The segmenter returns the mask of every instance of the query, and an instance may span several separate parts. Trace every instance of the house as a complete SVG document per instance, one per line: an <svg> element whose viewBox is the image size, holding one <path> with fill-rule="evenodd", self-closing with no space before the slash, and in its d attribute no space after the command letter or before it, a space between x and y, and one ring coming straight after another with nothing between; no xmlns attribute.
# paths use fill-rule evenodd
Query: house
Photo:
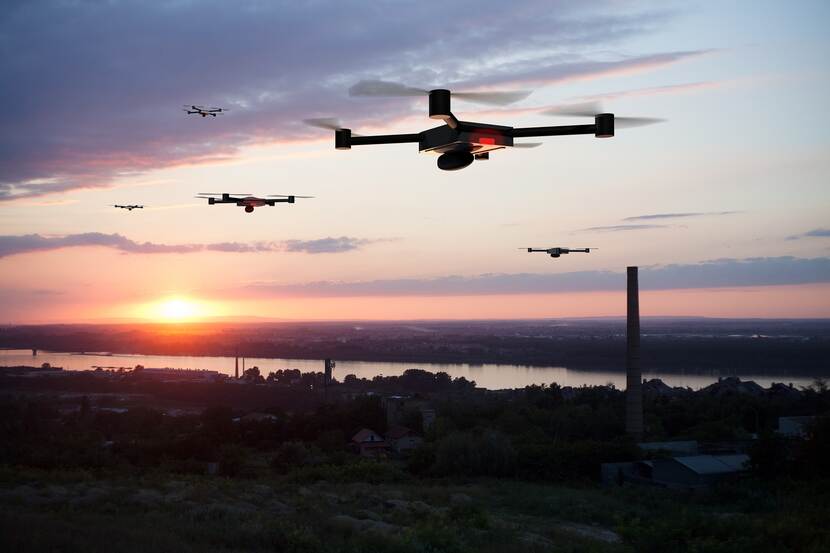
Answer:
<svg viewBox="0 0 830 553"><path fill-rule="evenodd" d="M423 439L408 428L401 426L394 426L389 428L386 434L386 442L391 450L400 455L406 455L418 447L423 443Z"/></svg>
<svg viewBox="0 0 830 553"><path fill-rule="evenodd" d="M732 454L730 455L703 455L681 456L664 459L655 459L651 461L652 465L651 479L656 484L671 488L690 489L707 487L724 478L745 471L750 456L743 454Z"/></svg>
<svg viewBox="0 0 830 553"><path fill-rule="evenodd" d="M387 444L381 436L372 430L364 428L355 434L351 440L351 445L361 456L379 458L386 456L386 452Z"/></svg>
<svg viewBox="0 0 830 553"><path fill-rule="evenodd" d="M625 482L652 485L674 489L684 489L689 490L705 488L724 478L733 477L746 470L749 456L744 454L730 454L726 455L690 455L630 462L606 463L601 464L601 479L605 485L621 485Z"/></svg>
<svg viewBox="0 0 830 553"><path fill-rule="evenodd" d="M777 432L782 435L789 438L802 438L807 436L807 427L816 418L813 416L790 416L788 417L779 417L778 422L778 428Z"/></svg>

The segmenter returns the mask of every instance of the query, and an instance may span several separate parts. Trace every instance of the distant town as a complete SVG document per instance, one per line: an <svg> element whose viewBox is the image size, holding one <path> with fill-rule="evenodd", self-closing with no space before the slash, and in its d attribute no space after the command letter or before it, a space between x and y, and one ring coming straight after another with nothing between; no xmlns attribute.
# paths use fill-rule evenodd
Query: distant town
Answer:
<svg viewBox="0 0 830 553"><path fill-rule="evenodd" d="M394 361L418 363L496 363L535 366L560 366L584 370L622 370L625 347L625 319L553 319L549 320L517 321L272 323L228 324L211 323L170 325L57 325L0 327L0 347L71 352L106 352L136 354L276 358L321 360L327 358L364 361ZM642 369L663 371L728 370L758 374L766 372L824 376L830 371L830 324L825 320L742 320L679 318L644 318L642 325Z"/></svg>

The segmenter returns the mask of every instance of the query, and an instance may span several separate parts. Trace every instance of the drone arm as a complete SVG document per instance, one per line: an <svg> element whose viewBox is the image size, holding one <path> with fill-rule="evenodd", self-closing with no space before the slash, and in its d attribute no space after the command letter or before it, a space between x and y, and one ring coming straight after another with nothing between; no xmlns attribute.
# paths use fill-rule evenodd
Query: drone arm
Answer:
<svg viewBox="0 0 830 553"><path fill-rule="evenodd" d="M374 145L383 144L416 143L420 142L420 134L398 134L384 135L362 136L352 136L350 129L339 129L335 131L335 147L338 149L349 149L354 145Z"/></svg>
<svg viewBox="0 0 830 553"><path fill-rule="evenodd" d="M572 125L556 126L534 127L514 128L511 133L513 137L531 137L575 135L584 134L593 134L599 138L614 137L614 114L598 114L595 118L595 123L586 125Z"/></svg>
<svg viewBox="0 0 830 553"><path fill-rule="evenodd" d="M420 140L419 134L395 134L393 135L381 135L367 136L351 137L351 145L365 145L388 144L419 142Z"/></svg>

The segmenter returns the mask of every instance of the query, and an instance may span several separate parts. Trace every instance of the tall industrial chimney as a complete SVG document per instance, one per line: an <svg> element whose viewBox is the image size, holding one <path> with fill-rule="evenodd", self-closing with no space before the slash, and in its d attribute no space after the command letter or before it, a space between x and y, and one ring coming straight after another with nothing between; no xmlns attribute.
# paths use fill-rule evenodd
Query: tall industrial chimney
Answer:
<svg viewBox="0 0 830 553"><path fill-rule="evenodd" d="M238 354L235 359L235 379L239 380L239 359Z"/></svg>
<svg viewBox="0 0 830 553"><path fill-rule="evenodd" d="M638 267L627 267L627 332L626 369L626 432L638 441L642 440L643 430L642 376L640 362L640 327L638 277Z"/></svg>

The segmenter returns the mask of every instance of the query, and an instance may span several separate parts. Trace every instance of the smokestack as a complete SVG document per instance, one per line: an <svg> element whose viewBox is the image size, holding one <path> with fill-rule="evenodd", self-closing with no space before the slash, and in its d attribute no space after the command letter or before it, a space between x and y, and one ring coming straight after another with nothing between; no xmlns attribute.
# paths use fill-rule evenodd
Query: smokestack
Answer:
<svg viewBox="0 0 830 553"><path fill-rule="evenodd" d="M638 277L638 267L627 267L627 332L626 369L626 432L639 442L643 437L642 376L640 362L640 327Z"/></svg>
<svg viewBox="0 0 830 553"><path fill-rule="evenodd" d="M239 379L239 359L238 354L235 359L235 378L238 379Z"/></svg>

